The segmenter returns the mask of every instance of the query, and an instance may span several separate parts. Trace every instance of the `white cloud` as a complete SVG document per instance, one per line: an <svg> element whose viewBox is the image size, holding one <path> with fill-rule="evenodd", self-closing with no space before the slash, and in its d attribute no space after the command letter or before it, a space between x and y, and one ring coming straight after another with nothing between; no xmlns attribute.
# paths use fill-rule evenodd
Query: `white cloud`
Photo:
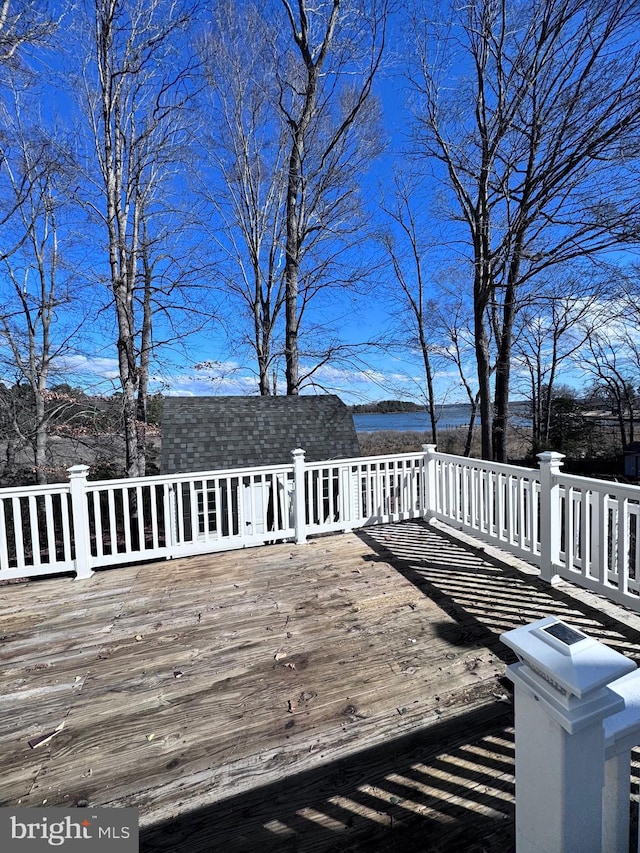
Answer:
<svg viewBox="0 0 640 853"><path fill-rule="evenodd" d="M56 360L56 372L63 373L71 377L88 377L111 382L118 379L119 372L117 359L96 356L90 357L78 354L74 355L67 355Z"/></svg>
<svg viewBox="0 0 640 853"><path fill-rule="evenodd" d="M256 377L235 361L216 361L203 363L192 373L180 373L163 378L158 384L162 387L162 392L168 396L243 395L256 394L258 390Z"/></svg>

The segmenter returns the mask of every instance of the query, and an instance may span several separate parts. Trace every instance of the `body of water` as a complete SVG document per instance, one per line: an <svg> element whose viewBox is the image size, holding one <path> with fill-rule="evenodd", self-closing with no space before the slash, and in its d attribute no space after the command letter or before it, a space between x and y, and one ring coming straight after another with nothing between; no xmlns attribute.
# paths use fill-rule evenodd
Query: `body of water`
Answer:
<svg viewBox="0 0 640 853"><path fill-rule="evenodd" d="M405 432L411 431L420 432L425 432L431 429L429 415L425 410L421 412L393 413L383 414L378 413L366 414L354 414L353 418L356 432L400 431ZM446 426L452 427L468 425L470 417L470 406L444 406L439 408L439 415L438 426L442 428Z"/></svg>
<svg viewBox="0 0 640 853"><path fill-rule="evenodd" d="M353 418L356 432L377 432L381 431L418 432L426 432L431 430L429 417L426 411L419 412L381 414L377 413L367 414L354 414ZM463 404L447 405L438 407L438 428L442 429L462 427L468 425L470 418L471 406ZM530 425L530 421L526 416L514 415L514 422L522 426ZM480 421L479 416L476 416L476 426Z"/></svg>

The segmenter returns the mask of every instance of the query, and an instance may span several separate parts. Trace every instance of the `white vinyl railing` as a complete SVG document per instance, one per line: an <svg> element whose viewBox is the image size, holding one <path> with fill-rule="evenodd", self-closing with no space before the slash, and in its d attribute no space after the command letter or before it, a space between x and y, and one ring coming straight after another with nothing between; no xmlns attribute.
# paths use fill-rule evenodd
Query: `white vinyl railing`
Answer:
<svg viewBox="0 0 640 853"><path fill-rule="evenodd" d="M70 490L70 483L50 485L45 490L40 486L0 490L0 580L18 577L74 571L76 567L73 553Z"/></svg>
<svg viewBox="0 0 640 853"><path fill-rule="evenodd" d="M87 578L94 568L260 545L290 539L302 544L308 535L417 518L435 518L511 552L537 566L543 579L564 578L640 611L640 488L562 474L560 454L540 453L538 470L438 453L433 445L424 445L423 452L307 463L302 450L293 451L292 464L96 482L87 481L87 466L71 467L68 483L0 490L0 580L68 572Z"/></svg>
<svg viewBox="0 0 640 853"><path fill-rule="evenodd" d="M241 548L290 539L303 543L307 535L423 516L423 453L306 463L302 449L293 452L292 464L93 482L87 480L88 466L79 465L69 469L69 482L50 486L0 490L0 581L74 571L78 577L89 577L93 568Z"/></svg>
<svg viewBox="0 0 640 853"><path fill-rule="evenodd" d="M305 515L306 533L311 534L335 530L345 530L369 524L386 523L419 517L424 514L424 505L422 501L424 453L393 456L378 456L307 464L304 471Z"/></svg>
<svg viewBox="0 0 640 853"><path fill-rule="evenodd" d="M640 507L640 488L563 475L558 477L562 523L558 557L558 574L587 588L602 592L615 601L640 609L640 550L638 546Z"/></svg>
<svg viewBox="0 0 640 853"><path fill-rule="evenodd" d="M432 453L429 464L434 468L429 473L432 482L429 511L432 516L462 529L475 536L512 552L537 565L541 562L540 520L541 498L541 471L462 457Z"/></svg>
<svg viewBox="0 0 640 853"><path fill-rule="evenodd" d="M563 455L551 452L539 454L540 469L529 469L437 453L431 445L424 449L428 497L426 515L437 518L474 536L513 553L538 567L542 578L550 581L559 576L596 592L640 612L640 487L563 474L561 469Z"/></svg>

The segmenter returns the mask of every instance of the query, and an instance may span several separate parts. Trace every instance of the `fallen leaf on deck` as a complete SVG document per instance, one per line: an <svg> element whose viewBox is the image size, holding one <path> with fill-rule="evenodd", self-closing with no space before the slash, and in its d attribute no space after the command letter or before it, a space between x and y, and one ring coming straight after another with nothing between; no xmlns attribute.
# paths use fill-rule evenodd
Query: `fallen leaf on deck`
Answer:
<svg viewBox="0 0 640 853"><path fill-rule="evenodd" d="M287 653L282 650L280 650L276 652L274 656L274 660L278 661L283 659L287 657Z"/></svg>
<svg viewBox="0 0 640 853"><path fill-rule="evenodd" d="M28 745L33 749L38 747L51 741L53 737L61 731L65 726L64 720L56 729L45 734L34 738L28 741Z"/></svg>
<svg viewBox="0 0 640 853"><path fill-rule="evenodd" d="M154 739L155 735L154 733L151 733L146 735L146 740L150 742L150 741Z"/></svg>

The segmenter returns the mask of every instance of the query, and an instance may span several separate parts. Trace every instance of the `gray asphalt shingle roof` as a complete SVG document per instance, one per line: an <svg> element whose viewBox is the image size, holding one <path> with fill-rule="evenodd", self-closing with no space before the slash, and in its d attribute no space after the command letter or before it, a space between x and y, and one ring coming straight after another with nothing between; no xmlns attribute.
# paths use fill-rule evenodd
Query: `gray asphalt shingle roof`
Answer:
<svg viewBox="0 0 640 853"><path fill-rule="evenodd" d="M352 416L343 402L335 395L310 396L241 397L235 396L183 397L166 397L163 404L161 472L168 473L214 470L291 462L291 451L296 448L304 448L308 462L359 456L359 448Z"/></svg>

